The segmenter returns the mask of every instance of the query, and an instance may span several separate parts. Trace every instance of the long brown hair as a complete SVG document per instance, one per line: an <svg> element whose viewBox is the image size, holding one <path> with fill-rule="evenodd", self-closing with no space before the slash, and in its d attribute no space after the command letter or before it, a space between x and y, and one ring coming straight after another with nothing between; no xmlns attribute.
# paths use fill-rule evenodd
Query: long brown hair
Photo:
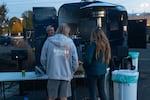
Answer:
<svg viewBox="0 0 150 100"><path fill-rule="evenodd" d="M102 29L98 28L92 33L91 38L91 40L95 42L96 44L96 51L95 56L97 60L101 51L103 55L102 60L102 61L107 63L108 65L111 57L111 53L109 41L106 35L103 31Z"/></svg>

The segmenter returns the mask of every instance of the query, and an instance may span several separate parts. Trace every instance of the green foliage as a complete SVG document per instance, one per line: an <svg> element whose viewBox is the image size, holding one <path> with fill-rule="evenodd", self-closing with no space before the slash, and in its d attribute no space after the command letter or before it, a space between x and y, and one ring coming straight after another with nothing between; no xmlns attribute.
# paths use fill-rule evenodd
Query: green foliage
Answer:
<svg viewBox="0 0 150 100"><path fill-rule="evenodd" d="M22 13L23 23L24 28L31 28L32 30L33 26L32 20L33 12L29 10L30 11L26 11Z"/></svg>
<svg viewBox="0 0 150 100"><path fill-rule="evenodd" d="M6 23L7 21L6 15L7 13L6 5L5 4L1 4L3 5L0 5L0 34L2 34L2 25Z"/></svg>
<svg viewBox="0 0 150 100"><path fill-rule="evenodd" d="M6 5L2 4L4 5L0 5L0 24L1 24L8 19L6 17L7 12Z"/></svg>

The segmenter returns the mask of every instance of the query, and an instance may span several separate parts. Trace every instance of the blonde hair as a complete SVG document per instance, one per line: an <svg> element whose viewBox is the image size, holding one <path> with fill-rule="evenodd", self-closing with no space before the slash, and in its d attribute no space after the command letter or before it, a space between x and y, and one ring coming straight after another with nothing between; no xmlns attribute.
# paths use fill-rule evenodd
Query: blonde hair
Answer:
<svg viewBox="0 0 150 100"><path fill-rule="evenodd" d="M108 65L111 57L111 53L109 41L107 37L103 31L103 30L98 28L92 33L91 38L91 40L95 42L96 44L96 51L95 56L97 60L101 51L103 56L102 58L102 61L107 63Z"/></svg>
<svg viewBox="0 0 150 100"><path fill-rule="evenodd" d="M69 24L63 23L61 24L60 24L56 32L56 33L65 34L63 35L69 36L70 31L70 27L67 25Z"/></svg>

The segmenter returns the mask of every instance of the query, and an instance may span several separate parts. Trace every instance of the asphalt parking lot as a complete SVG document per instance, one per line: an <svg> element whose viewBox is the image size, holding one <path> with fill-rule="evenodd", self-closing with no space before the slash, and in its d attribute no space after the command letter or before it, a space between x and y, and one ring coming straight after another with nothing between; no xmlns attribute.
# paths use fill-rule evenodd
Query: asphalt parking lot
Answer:
<svg viewBox="0 0 150 100"><path fill-rule="evenodd" d="M149 50L150 52L150 44L147 44L147 48L145 49L130 49L130 51L136 51L140 53L139 58L138 70L140 74L138 84L138 100L150 100L150 94L149 96L150 90L150 83L149 85L150 81L150 55Z"/></svg>

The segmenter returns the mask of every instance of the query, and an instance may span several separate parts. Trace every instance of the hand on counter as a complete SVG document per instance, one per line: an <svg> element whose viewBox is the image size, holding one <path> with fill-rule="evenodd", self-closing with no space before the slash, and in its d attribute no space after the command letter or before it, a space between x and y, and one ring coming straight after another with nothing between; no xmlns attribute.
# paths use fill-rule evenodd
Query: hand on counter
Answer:
<svg viewBox="0 0 150 100"><path fill-rule="evenodd" d="M79 60L78 62L79 66L84 64L83 63L83 62Z"/></svg>
<svg viewBox="0 0 150 100"><path fill-rule="evenodd" d="M84 70L83 66L83 62L82 61L78 61L79 66L77 70L77 72L83 72Z"/></svg>

